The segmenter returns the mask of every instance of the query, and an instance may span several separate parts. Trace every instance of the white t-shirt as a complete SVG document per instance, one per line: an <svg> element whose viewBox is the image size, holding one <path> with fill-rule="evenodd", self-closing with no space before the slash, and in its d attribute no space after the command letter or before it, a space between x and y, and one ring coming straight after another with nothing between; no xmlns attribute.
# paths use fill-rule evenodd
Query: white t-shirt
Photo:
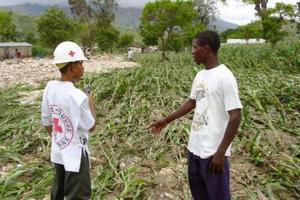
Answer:
<svg viewBox="0 0 300 200"><path fill-rule="evenodd" d="M79 89L75 88L72 82L62 81L50 81L47 85L44 92L42 104L42 124L45 126L52 126L51 162L52 162L64 165L65 171L79 172L81 158L82 148L87 148L88 130L92 128L95 122L89 107L87 95Z"/></svg>
<svg viewBox="0 0 300 200"><path fill-rule="evenodd" d="M228 111L235 109L242 108L242 105L239 98L237 82L231 71L224 65L220 65L208 70L202 70L198 72L193 82L190 98L196 100L196 105L192 124L188 147L189 151L203 159L208 158L214 155L222 142L229 119ZM230 156L231 144L224 155Z"/></svg>
<svg viewBox="0 0 300 200"><path fill-rule="evenodd" d="M133 58L133 52L134 51L130 50L128 52L128 60L132 60Z"/></svg>

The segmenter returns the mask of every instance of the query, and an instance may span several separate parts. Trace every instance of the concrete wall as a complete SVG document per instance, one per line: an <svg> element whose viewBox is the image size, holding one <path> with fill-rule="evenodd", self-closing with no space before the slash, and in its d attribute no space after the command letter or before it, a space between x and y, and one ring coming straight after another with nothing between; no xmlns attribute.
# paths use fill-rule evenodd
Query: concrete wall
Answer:
<svg viewBox="0 0 300 200"><path fill-rule="evenodd" d="M31 57L32 55L32 47L0 47L0 60L3 60L5 56L5 49L8 48L9 54L9 59L11 59L16 58L16 54L15 50L18 49L18 50L21 54L21 58L27 57Z"/></svg>

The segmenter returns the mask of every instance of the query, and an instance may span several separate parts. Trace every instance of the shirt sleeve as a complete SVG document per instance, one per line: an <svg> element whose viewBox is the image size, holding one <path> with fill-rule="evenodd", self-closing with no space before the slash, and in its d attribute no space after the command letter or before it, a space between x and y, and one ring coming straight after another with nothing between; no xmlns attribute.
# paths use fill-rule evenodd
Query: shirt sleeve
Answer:
<svg viewBox="0 0 300 200"><path fill-rule="evenodd" d="M44 91L42 100L41 117L41 122L43 126L51 126L52 122L51 124L51 115L49 110L49 106L47 100L47 95L48 87L46 87Z"/></svg>
<svg viewBox="0 0 300 200"><path fill-rule="evenodd" d="M80 118L78 128L81 129L85 130L89 130L94 126L95 122L95 120L91 112L88 102L88 98L85 98L80 107Z"/></svg>
<svg viewBox="0 0 300 200"><path fill-rule="evenodd" d="M243 107L240 101L239 95L238 92L238 87L237 82L234 76L233 75L226 79L226 80L224 79L221 86L223 91L224 100L225 110L228 111L235 109L238 109Z"/></svg>
<svg viewBox="0 0 300 200"><path fill-rule="evenodd" d="M196 89L197 79L197 75L199 74L197 74L194 79L193 82L191 91L190 95L190 99L196 100L197 93Z"/></svg>

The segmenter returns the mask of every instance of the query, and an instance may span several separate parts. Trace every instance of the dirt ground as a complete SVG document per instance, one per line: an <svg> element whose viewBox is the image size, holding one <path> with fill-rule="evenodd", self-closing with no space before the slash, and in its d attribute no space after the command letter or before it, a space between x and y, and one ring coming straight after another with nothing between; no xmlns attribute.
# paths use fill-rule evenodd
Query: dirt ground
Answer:
<svg viewBox="0 0 300 200"><path fill-rule="evenodd" d="M52 59L50 58L41 59L31 58L25 58L16 60L18 59L5 60L0 63L0 88L6 87L16 83L20 83L32 86L37 86L41 81L46 80L55 79L59 78L60 74L56 66L52 64ZM115 55L103 54L101 55L94 56L88 61L84 62L85 72L106 72L116 68L126 68L138 66L133 62L129 62L125 61L122 55Z"/></svg>

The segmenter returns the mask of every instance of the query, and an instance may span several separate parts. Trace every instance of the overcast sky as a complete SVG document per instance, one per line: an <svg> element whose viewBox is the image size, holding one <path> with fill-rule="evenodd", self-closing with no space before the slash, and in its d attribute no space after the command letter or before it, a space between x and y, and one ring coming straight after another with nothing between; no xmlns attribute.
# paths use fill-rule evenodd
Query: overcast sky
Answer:
<svg viewBox="0 0 300 200"><path fill-rule="evenodd" d="M246 24L256 19L255 17L255 13L254 6L252 5L247 5L241 2L241 0L226 0L229 2L225 5L224 5L220 3L218 5L219 13L219 17L224 20L237 24L241 25ZM14 5L27 2L45 4L52 4L63 3L67 4L67 0L13 0L0 0L0 6L9 5ZM120 6L135 7L143 7L145 3L155 0L116 0L119 4ZM268 7L274 7L276 2L281 2L288 3L296 5L296 2L300 1L300 0L269 0Z"/></svg>

